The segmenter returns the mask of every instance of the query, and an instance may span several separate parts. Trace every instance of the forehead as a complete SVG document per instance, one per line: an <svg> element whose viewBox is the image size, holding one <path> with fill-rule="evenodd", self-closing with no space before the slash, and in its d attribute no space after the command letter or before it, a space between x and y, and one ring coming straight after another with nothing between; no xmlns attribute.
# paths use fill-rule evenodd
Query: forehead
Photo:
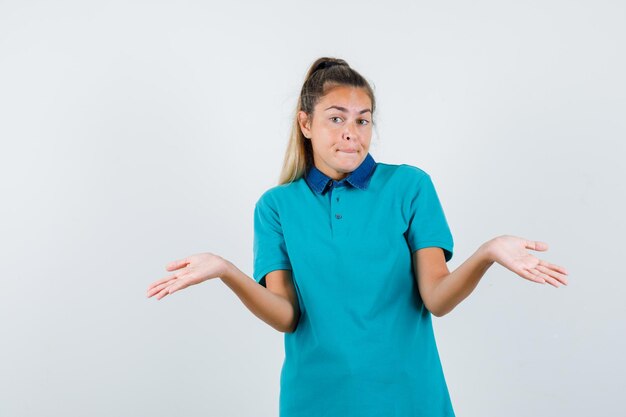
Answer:
<svg viewBox="0 0 626 417"><path fill-rule="evenodd" d="M327 90L325 95L321 97L316 107L324 109L329 106L334 105L345 107L351 110L359 111L366 108L371 108L371 101L365 89L360 87L346 86L341 85L332 87Z"/></svg>

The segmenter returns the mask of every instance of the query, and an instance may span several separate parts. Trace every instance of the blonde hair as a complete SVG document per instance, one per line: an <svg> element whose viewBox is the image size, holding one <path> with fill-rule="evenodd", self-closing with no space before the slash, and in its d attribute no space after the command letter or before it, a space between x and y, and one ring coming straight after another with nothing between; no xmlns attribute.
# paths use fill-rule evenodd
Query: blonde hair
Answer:
<svg viewBox="0 0 626 417"><path fill-rule="evenodd" d="M324 96L329 87L334 87L338 85L344 85L363 88L370 98L372 106L372 124L374 124L375 99L373 90L368 82L363 76L353 69L342 59L327 57L323 57L318 59L310 66L301 90L293 117L293 122L290 135L285 154L283 165L279 179L279 185L289 183L301 178L313 163L313 154L310 140L306 139L301 131L298 119L298 111L304 111L309 117L313 117L314 108L320 98Z"/></svg>

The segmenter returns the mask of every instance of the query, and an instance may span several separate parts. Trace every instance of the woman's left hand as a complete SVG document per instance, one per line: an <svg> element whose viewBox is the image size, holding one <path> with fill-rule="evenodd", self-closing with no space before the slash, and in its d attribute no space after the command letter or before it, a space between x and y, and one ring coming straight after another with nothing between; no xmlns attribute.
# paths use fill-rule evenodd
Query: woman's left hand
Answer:
<svg viewBox="0 0 626 417"><path fill-rule="evenodd" d="M543 283L547 282L557 288L561 285L567 285L567 281L566 277L568 273L564 267L558 266L539 259L526 250L529 249L536 251L546 251L548 247L547 243L539 241L533 241L509 235L501 235L483 244L483 248L488 255L489 259L501 265L522 277L531 281L539 283Z"/></svg>

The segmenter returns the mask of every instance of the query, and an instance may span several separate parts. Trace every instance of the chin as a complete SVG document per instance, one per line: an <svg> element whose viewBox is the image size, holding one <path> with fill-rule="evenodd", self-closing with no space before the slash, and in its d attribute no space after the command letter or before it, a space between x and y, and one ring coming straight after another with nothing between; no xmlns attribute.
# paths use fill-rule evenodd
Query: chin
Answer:
<svg viewBox="0 0 626 417"><path fill-rule="evenodd" d="M361 161L359 160L360 161L355 161L353 162L340 164L341 169L347 173L354 171L360 165Z"/></svg>
<svg viewBox="0 0 626 417"><path fill-rule="evenodd" d="M342 153L338 151L335 159L336 165L338 171L342 171L346 173L351 172L357 168L362 162L365 158L366 153L365 155L361 150L353 154Z"/></svg>

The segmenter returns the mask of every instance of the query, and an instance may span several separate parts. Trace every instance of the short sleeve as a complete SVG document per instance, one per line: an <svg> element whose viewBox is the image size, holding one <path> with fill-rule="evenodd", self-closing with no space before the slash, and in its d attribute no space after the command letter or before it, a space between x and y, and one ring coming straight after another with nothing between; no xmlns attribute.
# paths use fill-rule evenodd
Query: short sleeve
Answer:
<svg viewBox="0 0 626 417"><path fill-rule="evenodd" d="M410 202L409 223L407 233L407 241L410 247L411 253L419 249L427 247L439 247L443 249L446 263L452 258L453 252L453 238L450 230L441 204L431 178L428 174L424 174L418 181L417 188L414 193Z"/></svg>
<svg viewBox="0 0 626 417"><path fill-rule="evenodd" d="M274 270L283 269L291 270L292 268L288 255L284 238L283 231L278 212L272 203L271 196L265 193L255 205L254 216L254 239L253 243L254 263L254 279L262 285L266 287L265 278L266 274Z"/></svg>

